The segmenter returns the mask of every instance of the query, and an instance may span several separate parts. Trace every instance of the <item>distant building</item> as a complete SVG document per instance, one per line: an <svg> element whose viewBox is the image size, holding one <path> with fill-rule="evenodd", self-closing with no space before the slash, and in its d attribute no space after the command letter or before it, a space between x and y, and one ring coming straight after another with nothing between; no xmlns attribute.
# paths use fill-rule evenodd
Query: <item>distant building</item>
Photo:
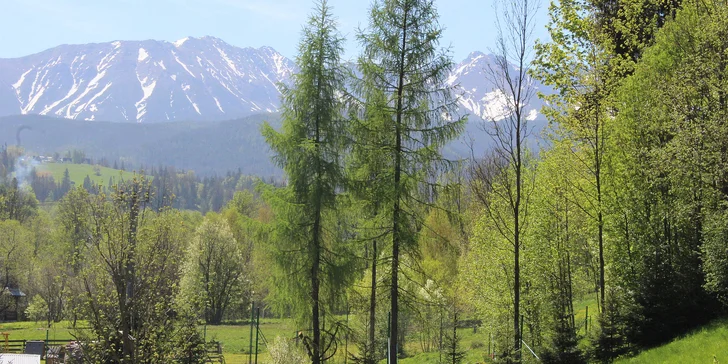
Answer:
<svg viewBox="0 0 728 364"><path fill-rule="evenodd" d="M12 301L12 307L8 307L2 313L2 317L3 321L17 321L20 316L21 308L21 299L27 295L18 288L5 287L2 293L3 299L8 298Z"/></svg>

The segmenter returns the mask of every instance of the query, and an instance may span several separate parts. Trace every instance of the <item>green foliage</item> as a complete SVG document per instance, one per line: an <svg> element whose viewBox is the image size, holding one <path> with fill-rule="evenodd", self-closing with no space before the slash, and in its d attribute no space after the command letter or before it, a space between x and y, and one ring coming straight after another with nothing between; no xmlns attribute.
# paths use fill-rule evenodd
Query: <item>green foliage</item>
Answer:
<svg viewBox="0 0 728 364"><path fill-rule="evenodd" d="M106 186L110 178L116 181L120 181L124 179L130 179L134 174L130 172L125 172L115 169L87 164L51 163L46 163L38 166L38 171L50 173L56 181L61 181L61 190L68 191L72 185L77 187L83 185L84 179L88 177L90 182L96 185ZM97 175L95 169L98 169L99 174ZM63 197L62 193L57 197Z"/></svg>
<svg viewBox="0 0 728 364"><path fill-rule="evenodd" d="M73 325L91 363L204 362L206 336L221 340L227 354L239 357L247 352L247 329L226 325L198 327L198 317L214 324L248 317L251 300L264 314L286 317L264 321L262 332L276 341L262 351L277 363L340 361L346 354L352 361L370 364L383 360L388 350L404 362L483 362L486 347L503 362L529 361L523 341L549 363L611 362L642 349L662 344L723 313L728 300L728 57L728 9L723 2L643 0L558 0L549 6L551 42L536 45L533 74L557 92L546 96L547 146L535 153L527 136L530 129L522 112L530 94L519 92L530 68L526 34L530 1L507 3L505 21L519 20L503 31L489 76L510 103L504 118L485 128L499 147L485 158L471 163L467 178L440 151L464 129L451 88L445 86L452 63L447 51L438 47L442 32L432 0L377 0L370 9L368 26L357 34L363 49L355 71L345 72L340 63L342 41L328 3L320 2L302 33L297 62L299 69L290 86L282 86L282 125L264 124L261 137L247 133L261 118L218 123L163 125L103 125L71 120L51 123L40 117L3 118L0 131L17 128L18 119L55 138L44 145L81 164L48 164L32 172L30 181L18 167L25 150L13 147L0 148L0 287L22 288L30 304L19 311L51 328L50 334L70 340L67 325ZM703 331L633 358L633 362L723 362L724 322L718 321ZM239 171L213 177L167 167L151 168L146 177L115 170L162 162L207 173L223 166L248 167L265 159L264 138L287 177L285 185L266 184ZM37 330L2 324L16 338L35 338ZM7 291L0 296L0 315L16 308ZM206 158L212 146L228 150L224 158ZM98 135L70 145L67 135ZM108 150L109 141L120 138L130 142ZM511 60L513 38L524 48ZM273 167L251 170L266 175L278 173ZM84 154L106 156L93 163Z"/></svg>
<svg viewBox="0 0 728 364"><path fill-rule="evenodd" d="M30 262L33 255L33 233L16 220L0 220L0 284L3 288L7 287L16 288L22 287L26 285L31 266Z"/></svg>
<svg viewBox="0 0 728 364"><path fill-rule="evenodd" d="M715 212L707 216L704 228L705 236L705 240L702 247L702 255L704 258L704 269L706 273L706 279L705 288L716 295L724 304L728 304L728 249L725 248L728 241L728 210L721 208L722 211Z"/></svg>
<svg viewBox="0 0 728 364"><path fill-rule="evenodd" d="M309 357L316 364L331 357L337 348L330 343L337 340L338 327L332 324L327 331L323 328L321 317L330 316L332 311L342 303L344 289L352 277L350 273L353 265L343 243L337 220L337 192L343 185L342 156L345 146L345 127L339 95L343 89L343 77L340 67L343 40L336 29L337 24L326 1L319 2L303 30L296 62L300 69L293 77L292 86L282 90L282 113L283 125L279 133L266 123L261 131L276 155L274 159L287 175L287 186L278 190L269 189L265 195L276 216L274 242L277 248L276 261L282 274L277 281L278 296L306 322L310 322L312 333L304 337Z"/></svg>
<svg viewBox="0 0 728 364"><path fill-rule="evenodd" d="M630 313L625 302L629 298L622 295L618 295L619 291L615 289L611 289L606 301L603 312L599 317L599 330L596 336L593 340L594 351L592 356L598 361L604 363L611 363L617 358L629 352L629 344L628 337L631 330L626 316Z"/></svg>
<svg viewBox="0 0 728 364"><path fill-rule="evenodd" d="M191 170L202 176L220 175L240 168L248 174L262 177L281 176L281 171L270 162L270 154L264 139L260 134L251 131L258 130L264 120L279 127L281 118L276 114L262 114L232 120L220 121L198 121L167 123L127 123L75 120L35 115L10 116L0 118L0 145L14 145L17 128L25 125L33 129L23 133L23 145L32 155L58 153L63 154L73 149L83 151L87 158L115 160L120 170L139 170L143 165L148 167L164 165L187 171ZM15 147L10 146L8 160L15 156ZM93 176L93 170L80 176L81 182L86 174ZM0 148L0 161L4 158Z"/></svg>
<svg viewBox="0 0 728 364"><path fill-rule="evenodd" d="M456 104L452 98L451 89L445 83L452 62L446 51L438 47L442 32L434 4L428 0L387 0L375 2L370 12L368 27L357 36L364 48L356 66L363 76L353 82L351 135L354 142L349 162L350 174L354 195L363 200L368 215L374 218L368 235L391 244L390 288L392 337L389 352L396 357L397 350L404 350L404 343L398 344L400 337L399 294L400 259L417 251L416 236L418 227L423 220L422 201L427 201L427 197L418 198L419 191L431 191L431 178L439 168L447 167L440 154L441 149L447 142L456 138L463 131L464 119L457 117Z"/></svg>
<svg viewBox="0 0 728 364"><path fill-rule="evenodd" d="M35 321L37 323L38 321L46 319L48 316L48 307L46 303L38 294L33 297L25 311L26 317L31 320Z"/></svg>
<svg viewBox="0 0 728 364"><path fill-rule="evenodd" d="M80 338L97 342L84 351L94 362L135 362L136 358L162 358L168 356L171 349L169 342L174 332L175 320L171 313L175 310L174 299L178 290L178 274L183 256L181 246L177 243L187 238L178 214L168 210L157 213L148 210L149 195L149 184L142 176L115 187L114 192L107 198L104 194L92 195L87 203L92 218L87 232L92 238L87 256L88 265L83 272L84 295L86 300L83 308L92 330L88 332L79 332Z"/></svg>
<svg viewBox="0 0 728 364"><path fill-rule="evenodd" d="M602 42L614 57L611 62L616 74L620 77L631 74L636 64L642 57L646 48L650 46L655 42L656 34L660 28L669 22L684 2L680 0L592 0L588 3L594 10L594 17L593 21L604 38Z"/></svg>
<svg viewBox="0 0 728 364"><path fill-rule="evenodd" d="M235 304L244 302L247 297L248 285L246 261L243 252L243 246L236 240L230 227L225 219L218 215L208 214L196 230L191 243L187 250L187 256L181 286L182 304L190 305L194 312L202 312L206 322L212 324L220 324L228 311L232 307L239 307Z"/></svg>
<svg viewBox="0 0 728 364"><path fill-rule="evenodd" d="M647 350L631 358L624 358L614 361L618 364L639 364L662 363L681 363L690 364L713 363L723 363L728 362L728 355L725 350L725 344L728 339L728 324L724 318L713 322L699 329L693 331L684 336L681 336L666 344L660 347Z"/></svg>
<svg viewBox="0 0 728 364"><path fill-rule="evenodd" d="M185 364L195 364L208 362L208 355L205 340L195 325L195 321L190 318L180 320L180 324L175 329L174 335L172 337L172 349L168 359L174 358L176 363Z"/></svg>
<svg viewBox="0 0 728 364"><path fill-rule="evenodd" d="M646 50L633 75L626 80L620 92L621 113L617 120L620 129L619 142L625 157L620 160L627 198L623 203L629 226L628 249L623 249L623 257L629 260L629 269L623 271L626 288L634 292L635 311L628 316L634 329L630 341L646 347L666 341L676 333L709 320L716 312L715 302L703 288L707 276L701 261L701 253L713 243L703 246L704 236L711 236L705 216L721 216L726 193L723 167L724 151L726 147L725 101L722 95L726 92L724 57L725 41L722 35L727 29L725 6L703 7L691 4L678 11L675 20L665 25L657 34L655 45ZM706 264L707 272L718 265Z"/></svg>
<svg viewBox="0 0 728 364"><path fill-rule="evenodd" d="M270 345L268 349L270 353L272 364L304 364L309 363L301 345L302 344L296 345L293 340L277 336Z"/></svg>
<svg viewBox="0 0 728 364"><path fill-rule="evenodd" d="M0 184L0 220L15 220L20 222L24 222L36 214L38 202L32 190L27 185L20 185L16 178L12 178L9 182Z"/></svg>

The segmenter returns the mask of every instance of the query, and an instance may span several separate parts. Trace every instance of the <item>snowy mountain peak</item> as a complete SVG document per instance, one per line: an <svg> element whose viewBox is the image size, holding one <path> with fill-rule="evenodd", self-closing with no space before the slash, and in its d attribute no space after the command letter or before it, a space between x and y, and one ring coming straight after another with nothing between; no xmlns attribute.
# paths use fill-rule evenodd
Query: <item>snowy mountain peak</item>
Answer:
<svg viewBox="0 0 728 364"><path fill-rule="evenodd" d="M141 41L126 41L81 45L64 45L30 56L14 59L0 59L0 115L25 114L42 114L77 119L149 122L154 121L205 119L209 120L234 118L261 112L277 112L279 101L278 83L287 81L295 68L293 63L270 47L256 49L234 47L217 38L207 36L199 38L188 37L174 42L149 40Z"/></svg>
<svg viewBox="0 0 728 364"><path fill-rule="evenodd" d="M190 39L190 37L187 37L180 39L174 42L173 41L174 46L178 48L183 45L186 41Z"/></svg>
<svg viewBox="0 0 728 364"><path fill-rule="evenodd" d="M508 116L508 98L490 81L489 68L495 66L496 57L476 51L471 53L461 62L454 66L446 82L451 86L455 87L460 106L472 115L484 120L493 121L501 120ZM535 119L541 106L540 101L535 96L526 109L529 120ZM529 87L540 87L529 79Z"/></svg>

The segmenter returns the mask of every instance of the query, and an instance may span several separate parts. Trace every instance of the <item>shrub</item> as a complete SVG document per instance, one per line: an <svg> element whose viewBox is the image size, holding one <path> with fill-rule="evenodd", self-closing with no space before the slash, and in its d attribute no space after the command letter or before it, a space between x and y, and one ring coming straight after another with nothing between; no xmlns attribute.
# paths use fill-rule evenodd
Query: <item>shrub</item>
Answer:
<svg viewBox="0 0 728 364"><path fill-rule="evenodd" d="M278 336L273 342L269 349L273 364L306 364L309 362L303 350L303 346L297 346L293 340L284 338Z"/></svg>

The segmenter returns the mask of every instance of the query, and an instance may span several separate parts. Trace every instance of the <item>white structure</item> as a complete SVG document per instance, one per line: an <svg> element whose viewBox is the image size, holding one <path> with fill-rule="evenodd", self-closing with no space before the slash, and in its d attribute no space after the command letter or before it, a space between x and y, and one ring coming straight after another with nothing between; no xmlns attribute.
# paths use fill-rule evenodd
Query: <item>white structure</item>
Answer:
<svg viewBox="0 0 728 364"><path fill-rule="evenodd" d="M16 354L0 353L0 364L41 364L41 359L40 355L20 354Z"/></svg>

